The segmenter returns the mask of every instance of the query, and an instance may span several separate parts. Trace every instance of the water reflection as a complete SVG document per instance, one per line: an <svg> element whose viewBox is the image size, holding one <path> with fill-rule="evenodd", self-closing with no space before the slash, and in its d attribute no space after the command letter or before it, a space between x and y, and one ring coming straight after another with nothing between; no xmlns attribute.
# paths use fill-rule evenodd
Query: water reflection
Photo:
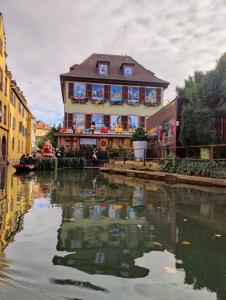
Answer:
<svg viewBox="0 0 226 300"><path fill-rule="evenodd" d="M0 169L0 290L2 281L9 282L7 269L13 268L7 257L5 250L11 241L16 246L15 236L24 229L23 221L25 214L32 207L38 209L56 207L62 212L60 228L54 228L54 232L57 237L56 249L52 248L47 259L54 268L61 266L76 272L76 277L56 276L48 275L49 290L53 286L81 288L111 294L112 290L101 286L101 282L91 282L90 277L86 281L84 276L95 275L106 276L111 275L122 280L131 278L141 280L146 277L153 280L156 275L157 267L139 263L140 259L145 257L146 262L150 262L152 253L173 254L175 258L173 266L166 265L161 271L159 277L162 283L167 279L163 275L167 273L174 274L184 274L184 284L177 283L182 290L184 285L193 287L193 290L207 290L216 293L218 300L226 299L226 254L226 191L217 188L195 187L182 185L170 186L117 175L97 174L93 170L87 171L70 171L34 173L24 176L15 176L12 169ZM81 278L77 270L82 271L85 275ZM46 270L46 266L40 262L40 268ZM37 282L38 290L42 289L41 283ZM200 299L194 297L190 294L190 299ZM150 289L147 283L143 288ZM50 209L49 214L55 213ZM36 240L35 246L39 247ZM24 238L26 243L26 234Z"/></svg>
<svg viewBox="0 0 226 300"><path fill-rule="evenodd" d="M3 251L9 243L13 241L15 234L23 229L23 216L28 210L31 206L31 197L30 182L26 181L21 178L17 176L12 176L14 170L10 167L6 172L6 168L0 168L0 177L1 181L0 184L1 188L0 201L0 254L1 255Z"/></svg>

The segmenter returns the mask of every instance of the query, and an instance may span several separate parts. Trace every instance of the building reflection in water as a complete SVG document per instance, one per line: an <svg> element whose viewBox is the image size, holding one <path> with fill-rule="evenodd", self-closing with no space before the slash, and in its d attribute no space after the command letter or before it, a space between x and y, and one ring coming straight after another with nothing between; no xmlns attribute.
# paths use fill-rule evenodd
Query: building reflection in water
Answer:
<svg viewBox="0 0 226 300"><path fill-rule="evenodd" d="M66 266L79 269L90 274L101 274L132 278L144 277L149 273L149 269L136 265L136 259L153 250L158 251L167 250L175 255L175 269L185 269L185 283L193 285L194 289L206 288L217 294L217 299L226 299L225 271L226 267L226 225L225 215L226 211L226 194L219 189L202 187L180 186L174 187L166 185L147 182L122 176L100 174L96 176L88 173L80 173L79 178L69 177L66 185L62 175L59 180L57 186L53 191L52 203L60 203L63 211L61 227L58 232L57 250L70 252L66 255L54 255L53 264ZM69 189L69 197L66 197L66 189Z"/></svg>
<svg viewBox="0 0 226 300"><path fill-rule="evenodd" d="M18 176L13 175L14 173L14 169L10 167L6 168L0 168L0 278L4 279L5 277L1 271L7 266L7 262L4 255L4 250L10 242L13 242L15 235L23 229L23 216L28 210L31 206L31 187L30 182Z"/></svg>
<svg viewBox="0 0 226 300"><path fill-rule="evenodd" d="M128 278L139 278L147 276L150 270L144 265L139 267L137 259L152 251L167 251L175 254L175 270L183 270L185 275L184 282L190 285L195 289L205 289L216 293L218 300L226 299L226 258L225 254L226 248L226 192L222 189L181 185L171 186L115 175L97 174L93 171L61 171L56 174L52 172L34 173L27 176L14 176L12 168L0 169L0 280L4 280L4 269L7 265L3 250L13 241L16 233L23 229L23 221L24 215L32 205L41 199L49 199L53 205L61 207L62 211L62 223L58 231L57 251L59 251L52 259L54 265L62 265L74 268L90 274L102 274ZM64 284L64 279L55 279L54 284ZM67 251L66 255L60 251Z"/></svg>
<svg viewBox="0 0 226 300"><path fill-rule="evenodd" d="M54 265L63 265L79 269L90 274L101 274L132 278L144 277L149 273L148 269L136 265L134 260L153 250L159 251L163 251L166 246L173 250L173 244L170 233L171 219L170 214L169 201L164 203L164 197L159 189L147 190L143 184L134 183L134 180L128 180L127 184L121 182L121 178L117 177L113 178L104 176L101 174L95 177L86 173L78 175L81 181L74 177L70 177L66 183L69 193L72 197L65 199L65 183L62 175L60 178L57 187L54 191L52 199L53 203L61 203L63 210L63 221L58 233L58 239L57 250L71 253L62 257L57 255L53 258ZM156 233L163 238L161 242L157 239ZM84 188L81 182L84 180Z"/></svg>

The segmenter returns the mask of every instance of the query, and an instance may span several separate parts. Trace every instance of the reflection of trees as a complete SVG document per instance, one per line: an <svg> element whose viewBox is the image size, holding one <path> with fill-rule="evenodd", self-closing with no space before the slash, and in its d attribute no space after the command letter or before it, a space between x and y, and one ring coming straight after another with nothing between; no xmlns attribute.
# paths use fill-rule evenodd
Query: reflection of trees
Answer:
<svg viewBox="0 0 226 300"><path fill-rule="evenodd" d="M225 283L226 269L226 257L225 255L226 241L225 237L217 238L214 230L193 220L185 222L183 215L179 215L177 219L177 224L179 228L178 243L176 250L176 258L181 260L182 262L177 264L177 268L183 268L185 272L185 283L193 285L194 289L199 289L206 288L212 292L216 292L220 300L226 299L226 287ZM188 245L182 244L182 241L188 241L192 244Z"/></svg>

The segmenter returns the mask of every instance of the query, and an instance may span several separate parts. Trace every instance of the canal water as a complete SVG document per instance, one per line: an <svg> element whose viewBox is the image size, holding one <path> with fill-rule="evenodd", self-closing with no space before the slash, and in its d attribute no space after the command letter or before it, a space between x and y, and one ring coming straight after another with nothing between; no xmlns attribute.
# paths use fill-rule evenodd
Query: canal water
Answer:
<svg viewBox="0 0 226 300"><path fill-rule="evenodd" d="M75 300L129 299L140 300L151 299L155 300L186 299L197 300L226 299L226 190L222 189L181 185L174 186L115 175L103 174L94 170L68 171L33 173L26 175L15 175L12 168L0 169L0 300L58 299Z"/></svg>

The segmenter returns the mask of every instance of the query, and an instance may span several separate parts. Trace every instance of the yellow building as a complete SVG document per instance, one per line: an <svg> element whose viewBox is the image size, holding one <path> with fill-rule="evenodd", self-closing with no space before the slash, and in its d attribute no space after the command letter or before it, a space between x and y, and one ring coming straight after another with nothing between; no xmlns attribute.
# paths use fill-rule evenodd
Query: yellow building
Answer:
<svg viewBox="0 0 226 300"><path fill-rule="evenodd" d="M0 12L0 163L17 162L23 153L30 154L32 151L32 132L33 120L34 118L29 109L25 98L22 92L13 79L11 73L7 68L6 61L7 54L6 53L6 43L3 20L2 14Z"/></svg>
<svg viewBox="0 0 226 300"><path fill-rule="evenodd" d="M64 127L58 135L58 145L64 147L65 151L70 151L84 147L94 147L100 150L104 150L115 147L128 147L131 143L131 133L137 128L145 128L146 118L157 112L162 107L164 90L168 87L169 83L159 78L151 71L147 69L129 56L104 54L92 54L81 63L71 66L69 72L60 75L62 96L64 105Z"/></svg>
<svg viewBox="0 0 226 300"><path fill-rule="evenodd" d="M9 111L9 124L8 143L9 147L8 148L8 162L15 162L19 160L22 154L31 154L32 150L32 136L33 116L30 111L27 105L26 99L24 97L22 92L14 80L11 80L10 94Z"/></svg>
<svg viewBox="0 0 226 300"><path fill-rule="evenodd" d="M40 120L38 120L36 124L35 131L36 141L36 145L38 145L38 142L50 131L51 127L47 124L44 122Z"/></svg>
<svg viewBox="0 0 226 300"><path fill-rule="evenodd" d="M10 81L8 77L7 67L6 62L6 45L4 27L2 14L0 12L0 163L5 162L7 162L7 153L8 131L8 101L9 89Z"/></svg>

